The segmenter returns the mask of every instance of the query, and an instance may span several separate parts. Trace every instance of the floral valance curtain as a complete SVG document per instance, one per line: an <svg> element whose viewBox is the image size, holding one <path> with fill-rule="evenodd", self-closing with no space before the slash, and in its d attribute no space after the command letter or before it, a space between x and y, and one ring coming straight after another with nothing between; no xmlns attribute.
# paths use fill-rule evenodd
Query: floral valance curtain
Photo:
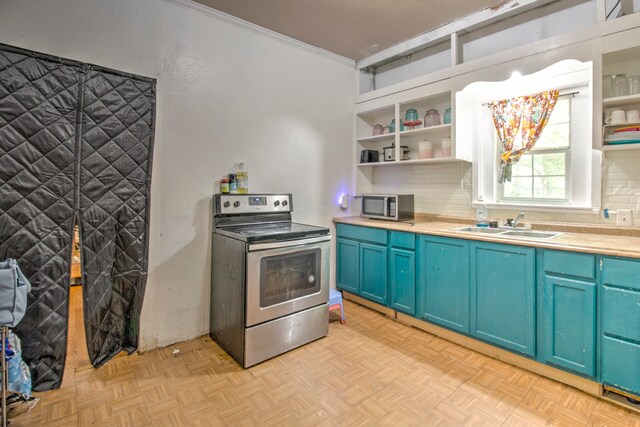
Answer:
<svg viewBox="0 0 640 427"><path fill-rule="evenodd" d="M499 136L502 153L498 182L511 181L512 165L518 162L521 156L532 149L546 125L558 99L559 90L551 90L529 95L521 96L505 100L493 101L488 104L492 114L495 127ZM514 142L517 136L519 131L523 145L519 148L514 148Z"/></svg>

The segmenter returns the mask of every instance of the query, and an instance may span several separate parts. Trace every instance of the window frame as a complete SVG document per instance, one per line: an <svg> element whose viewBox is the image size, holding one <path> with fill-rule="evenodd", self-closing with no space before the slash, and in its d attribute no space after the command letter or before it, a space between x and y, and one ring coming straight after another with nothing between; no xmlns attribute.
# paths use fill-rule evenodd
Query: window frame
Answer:
<svg viewBox="0 0 640 427"><path fill-rule="evenodd" d="M593 148L594 135L593 122L594 105L593 100L593 62L566 59L553 64L542 70L525 76L513 76L509 79L497 82L476 82L470 84L456 94L456 140L467 139L472 142L472 208L484 204L491 209L574 213L579 212L596 214L600 211L601 193L601 175L602 153ZM570 171L571 189L569 203L536 203L517 201L497 201L497 180L499 169L496 165L495 127L487 103L499 99L505 99L543 91L557 88L561 93L572 92L580 92L574 95L572 106L572 145L570 153Z"/></svg>
<svg viewBox="0 0 640 427"><path fill-rule="evenodd" d="M547 198L525 197L509 197L504 195L504 191L505 183L496 183L496 201L499 203L521 203L537 205L539 204L562 205L567 205L571 203L571 192L572 184L571 179L572 175L571 158L571 152L573 135L572 128L575 118L573 115L573 97L575 93L571 91L563 91L566 93L560 93L559 98L569 98L569 120L566 122L569 126L569 140L566 146L554 148L537 148L536 146L529 152L522 155L521 159L527 156L535 157L537 155L561 153L565 156L564 175L555 175L558 176L564 176L565 186L565 198ZM495 136L495 155L496 167L498 167L500 161L499 146L499 139L496 131ZM530 176L532 181L535 180L535 173ZM534 194L536 187L532 186ZM546 129L542 130L542 135Z"/></svg>

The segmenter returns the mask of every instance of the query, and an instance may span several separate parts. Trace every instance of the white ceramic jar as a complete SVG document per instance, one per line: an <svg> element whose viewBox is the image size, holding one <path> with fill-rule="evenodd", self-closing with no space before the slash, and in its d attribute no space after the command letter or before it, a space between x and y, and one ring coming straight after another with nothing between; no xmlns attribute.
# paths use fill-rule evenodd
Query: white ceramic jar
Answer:
<svg viewBox="0 0 640 427"><path fill-rule="evenodd" d="M442 138L441 143L442 157L451 157L452 152L451 151L451 139L449 138Z"/></svg>
<svg viewBox="0 0 640 427"><path fill-rule="evenodd" d="M430 141L426 140L424 141L420 141L419 144L419 157L420 159L424 159L433 158L434 156L433 143Z"/></svg>

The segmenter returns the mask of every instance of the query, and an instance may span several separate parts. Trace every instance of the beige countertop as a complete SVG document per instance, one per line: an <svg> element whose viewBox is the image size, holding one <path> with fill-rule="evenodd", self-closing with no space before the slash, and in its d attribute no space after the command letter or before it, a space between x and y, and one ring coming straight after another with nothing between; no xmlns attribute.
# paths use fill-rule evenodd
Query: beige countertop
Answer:
<svg viewBox="0 0 640 427"><path fill-rule="evenodd" d="M533 223L533 230L560 231L564 233L550 240L529 240L522 238L510 238L491 235L479 235L451 229L473 225L473 221L459 218L441 217L418 214L414 223L366 219L358 216L334 218L334 223L341 223L423 234L517 245L615 256L635 258L640 258L640 229L628 227L610 227L563 223Z"/></svg>

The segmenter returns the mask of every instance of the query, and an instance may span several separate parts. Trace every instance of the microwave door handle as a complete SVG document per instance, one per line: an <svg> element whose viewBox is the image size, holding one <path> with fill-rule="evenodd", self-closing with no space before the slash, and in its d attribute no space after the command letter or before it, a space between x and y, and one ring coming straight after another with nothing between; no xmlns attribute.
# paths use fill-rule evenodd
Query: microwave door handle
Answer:
<svg viewBox="0 0 640 427"><path fill-rule="evenodd" d="M383 210L383 215L384 217L388 217L389 212L388 211L388 197L384 197L383 200L383 205L384 203Z"/></svg>

